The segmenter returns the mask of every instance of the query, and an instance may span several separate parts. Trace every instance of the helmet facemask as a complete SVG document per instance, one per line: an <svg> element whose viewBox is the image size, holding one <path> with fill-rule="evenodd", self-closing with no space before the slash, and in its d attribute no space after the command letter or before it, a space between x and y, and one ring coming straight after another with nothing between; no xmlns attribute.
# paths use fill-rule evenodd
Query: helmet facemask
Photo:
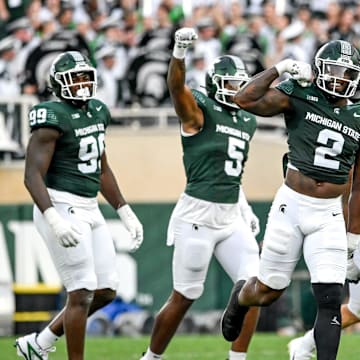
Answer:
<svg viewBox="0 0 360 360"><path fill-rule="evenodd" d="M61 86L61 91L60 96L65 99L74 100L78 100L85 101L95 97L96 93L96 70L92 68L83 69L82 70L74 69L62 72L55 73L54 78Z"/></svg>
<svg viewBox="0 0 360 360"><path fill-rule="evenodd" d="M233 102L230 98L234 96L239 90L249 82L249 78L245 72L244 74L236 76L221 75L215 74L213 75L212 80L216 87L216 91L214 96L217 101L231 107L235 108L239 108L237 104ZM228 83L232 89L225 87Z"/></svg>
<svg viewBox="0 0 360 360"><path fill-rule="evenodd" d="M358 85L359 79L359 74L360 68L357 66L346 64L343 65L338 63L337 61L320 59L316 59L315 64L318 70L318 75L316 81L317 86L324 91L328 93L337 97L341 97L348 98L354 96ZM337 86L341 86L344 88L337 91Z"/></svg>

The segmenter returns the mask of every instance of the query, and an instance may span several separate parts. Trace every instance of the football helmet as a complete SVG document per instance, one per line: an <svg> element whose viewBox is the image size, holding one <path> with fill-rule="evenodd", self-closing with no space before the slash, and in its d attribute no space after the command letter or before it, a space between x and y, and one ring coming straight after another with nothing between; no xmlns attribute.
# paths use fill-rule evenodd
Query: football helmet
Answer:
<svg viewBox="0 0 360 360"><path fill-rule="evenodd" d="M331 41L322 46L316 53L314 61L314 68L315 82L318 87L325 92L336 97L348 98L354 96L358 85L360 72L360 56L358 50L347 41L339 40Z"/></svg>
<svg viewBox="0 0 360 360"><path fill-rule="evenodd" d="M230 55L225 55L223 56L217 57L207 71L205 81L205 86L208 96L223 104L233 108L240 108L228 97L234 96L239 89L249 82L250 79L243 61L238 57ZM232 88L230 89L225 86L229 83Z"/></svg>
<svg viewBox="0 0 360 360"><path fill-rule="evenodd" d="M50 83L53 91L56 96L62 99L65 99L79 101L85 101L95 97L96 93L97 82L96 69L91 64L88 58L77 51L68 51L57 56L53 62L50 69Z"/></svg>

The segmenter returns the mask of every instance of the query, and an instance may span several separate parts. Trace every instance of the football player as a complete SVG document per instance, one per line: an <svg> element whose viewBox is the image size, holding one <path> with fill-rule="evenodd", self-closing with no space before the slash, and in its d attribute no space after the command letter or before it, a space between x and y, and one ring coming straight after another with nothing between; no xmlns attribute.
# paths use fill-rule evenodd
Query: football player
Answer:
<svg viewBox="0 0 360 360"><path fill-rule="evenodd" d="M83 359L86 324L87 317L113 300L117 286L117 278L115 262L115 251L112 238L98 206L97 197L99 191L117 212L132 237L132 250L136 250L141 244L143 239L143 227L122 195L114 175L107 160L104 141L106 129L111 119L109 111L104 103L95 99L97 82L96 71L87 58L77 51L69 51L59 55L52 64L50 71L50 82L53 92L59 100L40 103L32 108L29 113L29 120L31 135L28 145L25 166L25 184L35 204L33 213L35 226L45 241L67 293L66 306L45 329L38 334L34 333L18 338L16 342L17 354L26 359L48 359L48 353L54 350L54 342L65 333L68 359Z"/></svg>
<svg viewBox="0 0 360 360"><path fill-rule="evenodd" d="M255 237L259 230L259 222L247 201L241 186L241 180L249 149L249 145L256 129L256 121L255 116L241 109L232 99L236 92L250 80L242 59L232 56L221 56L216 58L206 75L206 95L185 85L185 56L187 49L196 40L197 35L193 28L180 28L175 34L175 43L169 67L167 81L172 100L180 122L180 130L183 152L183 161L187 180L185 191L181 194L170 220L168 228L167 245L173 246L173 262L172 266L173 288L169 298L156 317L148 349L141 359L146 360L161 359L168 345L189 308L202 295L209 265L213 254L233 281L242 284L250 277L258 274L259 249ZM247 315L243 331L233 343L229 352L229 360L246 359L246 353L258 319L259 309L255 306Z"/></svg>
<svg viewBox="0 0 360 360"><path fill-rule="evenodd" d="M222 319L221 326L224 337L230 341L238 336L244 316L250 306L267 306L276 300L289 285L293 272L302 252L310 274L312 287L317 304L317 315L314 327L314 334L318 360L336 360L341 330L341 316L340 309L347 265L347 246L353 252L353 244L359 241L360 226L359 219L360 205L359 192L360 178L357 165L360 161L359 151L360 129L360 104L352 104L350 100L358 86L360 70L360 57L358 52L349 42L337 40L326 43L320 48L314 57L313 74L310 64L286 59L256 76L234 96L234 101L241 107L258 115L265 116L284 114L288 137L288 162L285 181L278 191L272 204L265 233L258 277L252 278L240 289L235 285ZM348 234L343 215L341 198L346 188L350 171L354 164L354 175L349 210ZM274 80L286 71L294 77L279 84L274 88L270 86Z"/></svg>

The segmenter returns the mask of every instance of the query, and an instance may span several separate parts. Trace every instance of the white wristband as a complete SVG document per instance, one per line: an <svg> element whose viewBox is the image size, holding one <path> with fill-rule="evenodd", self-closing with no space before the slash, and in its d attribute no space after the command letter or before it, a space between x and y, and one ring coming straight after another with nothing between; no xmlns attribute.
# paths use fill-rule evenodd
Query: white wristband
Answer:
<svg viewBox="0 0 360 360"><path fill-rule="evenodd" d="M50 207L44 211L43 214L45 218L46 221L51 225L57 223L59 220L60 215L59 215L57 211L54 207Z"/></svg>
<svg viewBox="0 0 360 360"><path fill-rule="evenodd" d="M277 71L280 77L284 72L287 72L290 64L290 62L293 60L287 59L281 61L274 66Z"/></svg>
<svg viewBox="0 0 360 360"><path fill-rule="evenodd" d="M178 59L184 59L185 57L186 52L187 48L185 48L179 47L175 44L172 55L174 55L172 56Z"/></svg>

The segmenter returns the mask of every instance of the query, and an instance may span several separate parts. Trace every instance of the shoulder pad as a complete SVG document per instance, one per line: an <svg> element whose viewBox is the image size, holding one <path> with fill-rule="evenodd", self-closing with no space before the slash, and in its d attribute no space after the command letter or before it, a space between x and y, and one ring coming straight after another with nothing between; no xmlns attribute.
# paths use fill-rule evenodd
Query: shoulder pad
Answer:
<svg viewBox="0 0 360 360"><path fill-rule="evenodd" d="M62 111L61 103L54 101L49 101L47 102L43 102L36 105L32 107L32 108L29 112L29 124L32 130L39 127L54 127L59 129L63 129L64 117L68 116Z"/></svg>
<svg viewBox="0 0 360 360"><path fill-rule="evenodd" d="M205 104L208 98L206 95L199 91L194 89L191 90L191 91L195 99L198 104Z"/></svg>
<svg viewBox="0 0 360 360"><path fill-rule="evenodd" d="M290 79L283 81L277 85L276 86L277 89L283 92L288 95L291 95L294 91L295 87L295 83L294 79Z"/></svg>

